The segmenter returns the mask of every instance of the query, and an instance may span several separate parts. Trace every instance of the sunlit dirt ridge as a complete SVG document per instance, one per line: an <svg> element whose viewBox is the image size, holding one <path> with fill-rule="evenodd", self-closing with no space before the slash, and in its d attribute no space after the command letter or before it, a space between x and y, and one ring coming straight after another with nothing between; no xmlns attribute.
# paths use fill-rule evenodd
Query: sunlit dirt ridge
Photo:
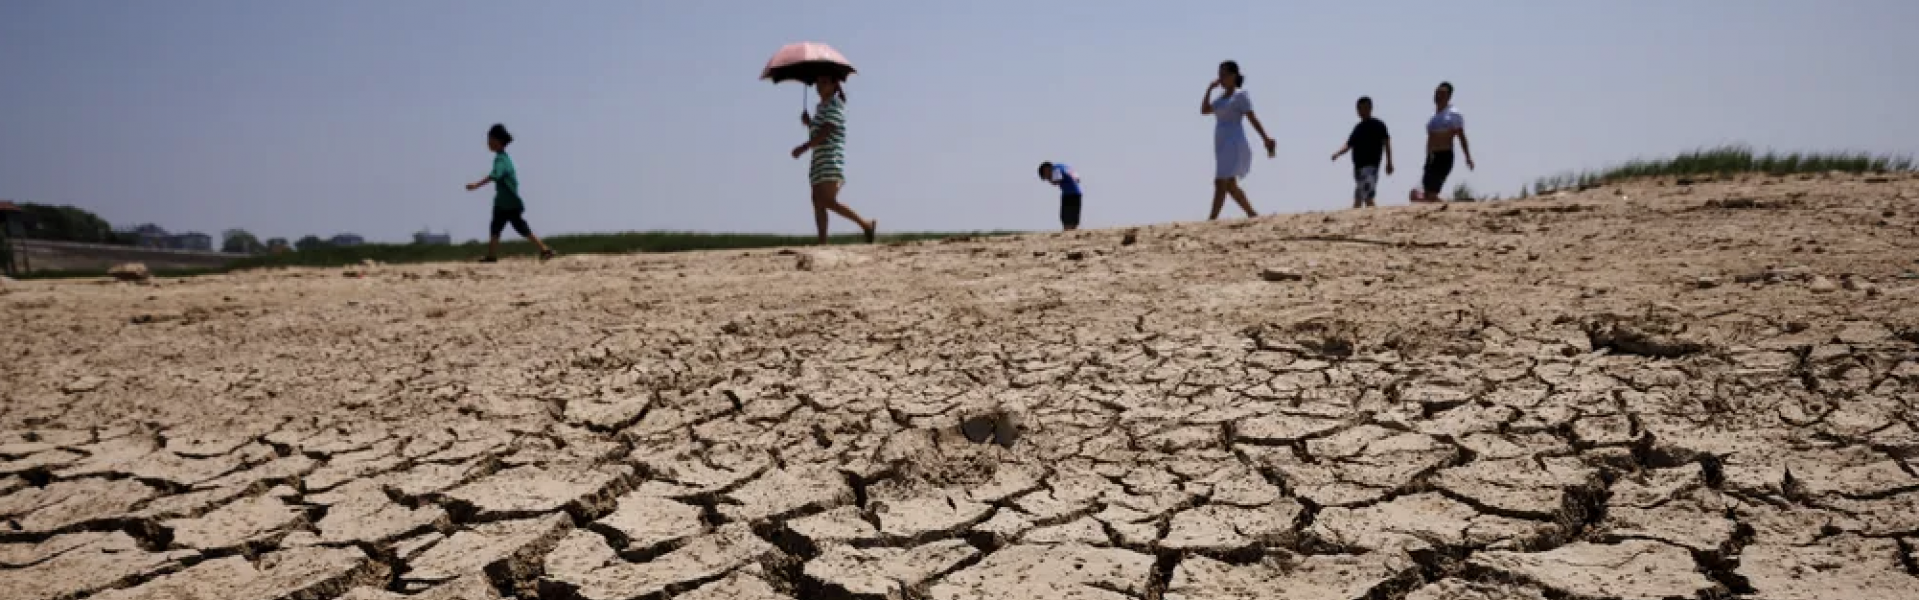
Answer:
<svg viewBox="0 0 1919 600"><path fill-rule="evenodd" d="M553 261L252 272L179 280L0 283L0 597L24 599L852 599L986 600L1919 598L1919 178L1834 175L1639 182L1526 201L1410 207L893 246L565 258Z"/></svg>

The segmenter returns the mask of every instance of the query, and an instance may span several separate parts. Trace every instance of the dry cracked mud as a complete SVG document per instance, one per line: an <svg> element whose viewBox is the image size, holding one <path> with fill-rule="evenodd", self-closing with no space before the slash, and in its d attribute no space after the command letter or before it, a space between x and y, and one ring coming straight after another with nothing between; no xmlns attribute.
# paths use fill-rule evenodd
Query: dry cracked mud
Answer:
<svg viewBox="0 0 1919 600"><path fill-rule="evenodd" d="M0 309L0 595L10 599L591 600L1443 600L1919 598L1919 207L1919 178L1833 176L1642 182L1518 202L1427 206L885 246L563 258L556 261L278 270L176 280L7 282Z"/></svg>

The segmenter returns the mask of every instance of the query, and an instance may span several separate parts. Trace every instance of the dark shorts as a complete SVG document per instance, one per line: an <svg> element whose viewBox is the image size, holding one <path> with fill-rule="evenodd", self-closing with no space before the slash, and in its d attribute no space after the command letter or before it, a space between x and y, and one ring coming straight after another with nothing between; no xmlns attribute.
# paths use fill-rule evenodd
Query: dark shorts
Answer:
<svg viewBox="0 0 1919 600"><path fill-rule="evenodd" d="M1063 194L1061 198L1060 217L1063 227L1076 228L1080 222L1082 203L1082 194Z"/></svg>
<svg viewBox="0 0 1919 600"><path fill-rule="evenodd" d="M1454 166L1454 154L1450 151L1428 153L1424 168L1422 180L1422 188L1428 197L1436 198L1440 196L1445 182Z"/></svg>
<svg viewBox="0 0 1919 600"><path fill-rule="evenodd" d="M507 225L511 225L515 232L521 236L530 238L532 234L529 226L523 217L524 209L500 209L496 208L493 212L489 230L490 236L495 238L499 237Z"/></svg>

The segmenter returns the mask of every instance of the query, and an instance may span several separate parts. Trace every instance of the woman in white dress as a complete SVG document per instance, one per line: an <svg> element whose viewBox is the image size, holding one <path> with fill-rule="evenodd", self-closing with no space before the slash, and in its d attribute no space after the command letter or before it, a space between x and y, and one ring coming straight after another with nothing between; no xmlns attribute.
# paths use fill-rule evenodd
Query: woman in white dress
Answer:
<svg viewBox="0 0 1919 600"><path fill-rule="evenodd" d="M1202 103L1201 114L1216 116L1214 151L1216 159L1213 200L1208 220L1216 220L1229 194L1249 218L1258 216L1238 182L1249 173L1253 157L1252 150L1240 120L1249 121L1262 138L1270 159L1276 151L1276 143L1266 132L1254 112L1250 96L1242 89L1244 78L1236 62L1228 60L1219 65L1217 79L1210 84ZM1224 91L1216 98L1212 97L1215 89Z"/></svg>

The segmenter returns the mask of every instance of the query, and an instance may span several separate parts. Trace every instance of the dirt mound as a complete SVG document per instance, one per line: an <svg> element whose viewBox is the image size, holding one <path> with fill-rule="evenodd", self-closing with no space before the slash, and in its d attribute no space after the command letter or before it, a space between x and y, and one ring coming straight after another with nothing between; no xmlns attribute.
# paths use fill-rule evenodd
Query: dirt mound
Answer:
<svg viewBox="0 0 1919 600"><path fill-rule="evenodd" d="M1520 202L1426 205L1224 222L812 251L573 257L555 263L295 269L126 285L84 280L4 285L0 313L0 587L24 598L825 598L1166 600L1258 596L1313 598L1911 597L1919 531L1919 218L1900 198L1919 196L1919 178L1753 178L1684 185L1649 182Z"/></svg>

